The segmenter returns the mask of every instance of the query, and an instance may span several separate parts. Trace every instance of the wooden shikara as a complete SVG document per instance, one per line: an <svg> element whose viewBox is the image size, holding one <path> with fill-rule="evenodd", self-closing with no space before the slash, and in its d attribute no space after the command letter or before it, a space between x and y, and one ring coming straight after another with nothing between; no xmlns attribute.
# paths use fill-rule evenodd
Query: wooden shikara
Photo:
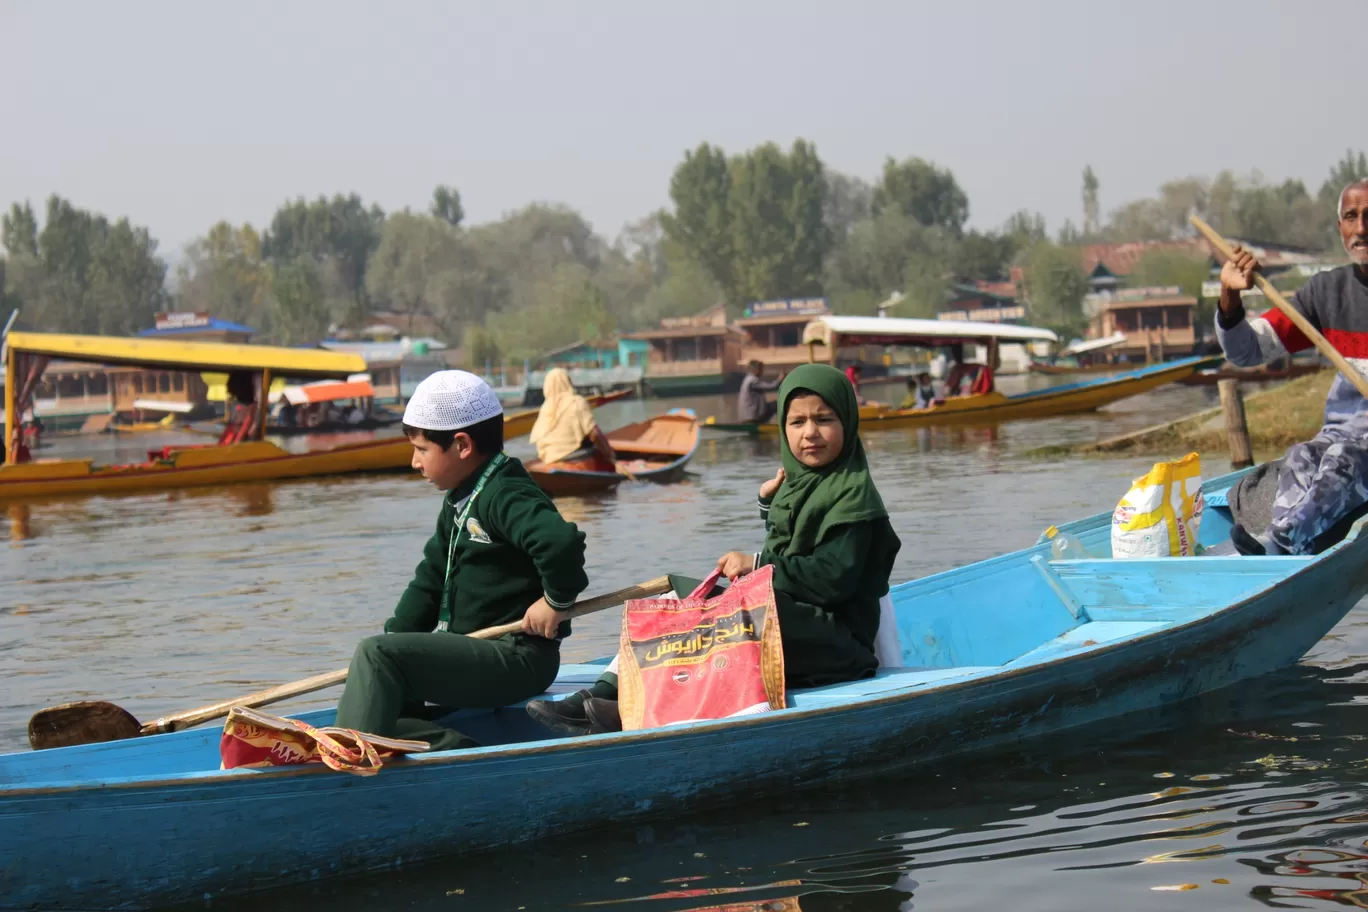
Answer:
<svg viewBox="0 0 1368 912"><path fill-rule="evenodd" d="M663 483L676 481L683 477L687 465L697 448L699 440L699 425L693 411L685 409L674 409L665 414L609 432L606 436L619 463L619 470L614 472L598 471L544 464L537 460L526 462L525 468L541 488L552 496L574 496L611 490L625 479Z"/></svg>
<svg viewBox="0 0 1368 912"><path fill-rule="evenodd" d="M223 446L170 446L138 464L96 466L92 458L46 459L0 466L0 502L35 497L128 493L208 485L373 472L403 471L411 468L412 448L405 436L340 443L298 454L261 438L259 427L255 439ZM365 362L359 355L268 346L11 332L7 339L7 370L11 375L20 356L60 357L66 360L213 371L249 371L263 374L262 389L269 389L271 375L311 378L346 377L365 370ZM505 415L505 440L528 433L536 419L536 408ZM8 377L6 409L13 413L14 377ZM591 398L595 404L624 394Z"/></svg>
<svg viewBox="0 0 1368 912"><path fill-rule="evenodd" d="M1219 356L1191 358L1149 366L1103 378L1089 380L1018 394L1006 395L999 392L951 398L928 409L886 409L874 415L861 414L860 427L862 433L866 431L964 424L986 424L1025 419L1038 419L1089 411L1188 377L1200 368L1220 361ZM777 434L779 428L773 423L763 424L714 422L710 420L703 425L711 429L769 435Z"/></svg>

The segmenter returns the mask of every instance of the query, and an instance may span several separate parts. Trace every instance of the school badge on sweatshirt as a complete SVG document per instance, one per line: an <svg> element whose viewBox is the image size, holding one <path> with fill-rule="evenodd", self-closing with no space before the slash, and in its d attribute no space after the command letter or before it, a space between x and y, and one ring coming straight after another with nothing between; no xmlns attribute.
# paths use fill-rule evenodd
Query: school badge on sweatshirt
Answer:
<svg viewBox="0 0 1368 912"><path fill-rule="evenodd" d="M467 522L467 530L470 541L479 543L490 544L492 540L479 523L477 519L470 517Z"/></svg>

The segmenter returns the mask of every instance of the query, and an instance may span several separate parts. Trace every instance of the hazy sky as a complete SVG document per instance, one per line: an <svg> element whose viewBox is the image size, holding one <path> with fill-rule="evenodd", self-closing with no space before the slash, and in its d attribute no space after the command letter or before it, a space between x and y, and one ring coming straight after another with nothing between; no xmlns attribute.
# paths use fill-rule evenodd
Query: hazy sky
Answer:
<svg viewBox="0 0 1368 912"><path fill-rule="evenodd" d="M668 202L668 178L685 150L707 140L735 152L768 140L813 139L827 166L873 179L886 156L923 156L951 168L970 198L972 225L993 228L1020 207L1041 211L1055 230L1066 217L1080 221L1080 172L1090 163L1100 176L1103 210L1152 192L1167 178L1257 168L1270 179L1301 177L1313 193L1347 147L1368 147L1362 64L1366 0L1124 2L800 2L796 0L536 3L302 2L69 2L0 0L0 26L7 86L0 97L0 205L60 192L78 205L147 225L169 253L223 218L262 226L287 197L354 191L388 209L425 206L439 181L459 187L470 222L486 221L532 201L562 201L580 210L610 239L625 224Z"/></svg>

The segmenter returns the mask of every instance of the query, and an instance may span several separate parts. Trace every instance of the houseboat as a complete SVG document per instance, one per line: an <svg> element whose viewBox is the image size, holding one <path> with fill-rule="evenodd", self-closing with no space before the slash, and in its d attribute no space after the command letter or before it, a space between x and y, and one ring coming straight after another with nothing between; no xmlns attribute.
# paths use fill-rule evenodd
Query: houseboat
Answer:
<svg viewBox="0 0 1368 912"><path fill-rule="evenodd" d="M753 360L759 361L770 367L786 371L808 361L808 350L802 343L803 329L815 317L829 314L826 298L813 298L757 302L747 307L743 316L734 324L746 333L747 339L742 349L742 366Z"/></svg>
<svg viewBox="0 0 1368 912"><path fill-rule="evenodd" d="M69 430L79 428L91 417L111 414L115 409L111 379L103 368L97 365L63 361L52 361L48 365L37 385L32 398L32 410L47 430Z"/></svg>
<svg viewBox="0 0 1368 912"><path fill-rule="evenodd" d="M749 338L741 328L728 322L724 305L718 305L696 316L663 320L659 329L624 334L623 338L647 343L650 347L644 367L645 384L652 394L659 396L718 394L738 390L744 371L743 352Z"/></svg>
<svg viewBox="0 0 1368 912"><path fill-rule="evenodd" d="M1122 289L1097 302L1091 319L1090 334L1097 339L1122 334L1126 340L1110 348L1116 357L1131 362L1156 362L1193 354L1196 342L1194 320L1197 298L1183 294L1177 286L1171 287Z"/></svg>

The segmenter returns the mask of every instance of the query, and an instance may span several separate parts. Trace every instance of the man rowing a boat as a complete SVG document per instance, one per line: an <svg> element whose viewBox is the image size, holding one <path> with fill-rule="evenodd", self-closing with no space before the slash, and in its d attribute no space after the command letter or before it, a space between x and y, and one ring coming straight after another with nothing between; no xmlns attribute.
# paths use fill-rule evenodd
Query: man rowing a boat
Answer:
<svg viewBox="0 0 1368 912"><path fill-rule="evenodd" d="M1316 540L1352 511L1368 502L1368 402L1344 376L1337 376L1328 394L1322 430L1310 441L1290 447L1280 465L1266 532L1252 535L1268 554L1309 554L1318 550ZM1337 225L1351 264L1315 275L1291 298L1291 303L1357 370L1368 373L1368 178L1347 184L1338 198ZM1227 359L1238 367L1253 367L1311 347L1312 343L1285 315L1276 309L1251 319L1246 315L1240 293L1250 288L1258 264L1251 254L1236 245L1233 258L1223 265L1216 334ZM1231 499L1239 520L1239 505Z"/></svg>
<svg viewBox="0 0 1368 912"><path fill-rule="evenodd" d="M766 393L777 391L784 375L773 381L763 380L764 366L760 360L751 360L748 365L748 371L742 382L738 397L738 419L743 422L766 423L773 418L777 410L777 403L766 398Z"/></svg>

